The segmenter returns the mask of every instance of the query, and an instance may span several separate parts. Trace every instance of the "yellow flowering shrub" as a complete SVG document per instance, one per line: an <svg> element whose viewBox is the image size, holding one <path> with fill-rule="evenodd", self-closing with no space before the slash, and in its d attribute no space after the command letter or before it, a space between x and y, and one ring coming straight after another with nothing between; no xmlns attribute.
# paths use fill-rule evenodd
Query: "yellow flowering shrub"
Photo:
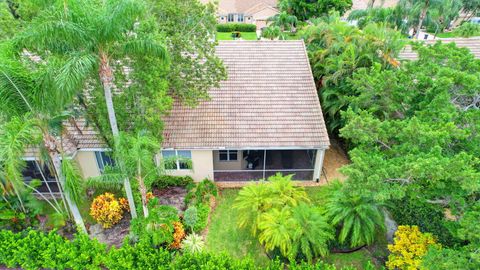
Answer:
<svg viewBox="0 0 480 270"><path fill-rule="evenodd" d="M91 205L90 211L90 215L100 224L105 228L110 228L117 223L122 219L123 211L122 207L120 203L113 194L107 192L105 194L97 196L93 201Z"/></svg>
<svg viewBox="0 0 480 270"><path fill-rule="evenodd" d="M395 269L410 270L421 269L420 267L423 257L431 246L440 248L442 246L437 243L432 234L428 233L422 233L417 226L400 225L395 233L394 244L388 245L388 250L392 253L388 256L388 260L386 263L387 269Z"/></svg>

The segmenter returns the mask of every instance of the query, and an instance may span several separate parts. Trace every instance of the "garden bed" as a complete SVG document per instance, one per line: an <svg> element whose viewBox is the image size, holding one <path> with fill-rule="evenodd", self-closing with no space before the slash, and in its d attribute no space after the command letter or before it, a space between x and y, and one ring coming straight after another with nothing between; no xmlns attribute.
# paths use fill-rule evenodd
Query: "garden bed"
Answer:
<svg viewBox="0 0 480 270"><path fill-rule="evenodd" d="M170 186L172 187L167 187L162 189L154 188L152 192L154 196L158 198L161 205L169 205L174 207L181 212L182 212L186 209L185 198L188 192L186 188L182 186Z"/></svg>

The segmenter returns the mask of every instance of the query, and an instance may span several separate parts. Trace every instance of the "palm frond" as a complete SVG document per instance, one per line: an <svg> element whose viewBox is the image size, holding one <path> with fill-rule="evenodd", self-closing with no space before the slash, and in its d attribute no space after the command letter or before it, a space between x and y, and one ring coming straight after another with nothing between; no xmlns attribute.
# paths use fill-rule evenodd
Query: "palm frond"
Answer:
<svg viewBox="0 0 480 270"><path fill-rule="evenodd" d="M161 59L168 63L169 59L166 47L162 44L152 39L148 38L138 38L124 43L121 49L126 55L145 56L149 56Z"/></svg>
<svg viewBox="0 0 480 270"><path fill-rule="evenodd" d="M83 195L84 187L83 180L79 169L77 165L74 160L65 158L62 159L62 172L65 178L64 190L67 195L69 195L72 200L76 203L80 203Z"/></svg>

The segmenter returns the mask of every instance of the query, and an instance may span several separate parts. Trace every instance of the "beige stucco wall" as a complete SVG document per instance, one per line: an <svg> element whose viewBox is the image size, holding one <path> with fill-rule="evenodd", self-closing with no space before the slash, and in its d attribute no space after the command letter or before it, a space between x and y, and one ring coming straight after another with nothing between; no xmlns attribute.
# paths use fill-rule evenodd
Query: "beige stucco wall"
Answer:
<svg viewBox="0 0 480 270"><path fill-rule="evenodd" d="M80 151L76 154L75 158L82 174L82 175L85 179L91 177L95 177L100 175L100 172L97 164L96 161L95 153L92 151Z"/></svg>
<svg viewBox="0 0 480 270"><path fill-rule="evenodd" d="M192 170L167 170L165 174L176 176L190 176L196 181L200 181L206 178L213 180L213 151L209 150L191 150L192 158Z"/></svg>
<svg viewBox="0 0 480 270"><path fill-rule="evenodd" d="M243 159L242 152L244 151L238 151L238 156L237 161L220 161L219 155L219 151L213 151L213 166L215 170L240 170L244 169L246 165L245 163L246 163Z"/></svg>

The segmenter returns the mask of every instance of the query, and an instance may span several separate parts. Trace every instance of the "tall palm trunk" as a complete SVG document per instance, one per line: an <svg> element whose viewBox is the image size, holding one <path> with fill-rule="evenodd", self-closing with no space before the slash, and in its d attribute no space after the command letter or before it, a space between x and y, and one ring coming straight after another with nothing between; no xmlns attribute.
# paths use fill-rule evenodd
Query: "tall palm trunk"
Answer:
<svg viewBox="0 0 480 270"><path fill-rule="evenodd" d="M87 233L83 220L77 205L71 198L68 192L64 192L65 190L65 177L62 171L60 156L57 150L57 146L56 141L52 136L48 134L44 134L43 138L45 146L52 161L54 167L55 173L59 180L60 187L59 187L61 191L64 195L64 197L72 215L75 222L79 229L86 233Z"/></svg>
<svg viewBox="0 0 480 270"><path fill-rule="evenodd" d="M147 190L145 184L143 180L141 168L141 163L139 160L137 167L137 173L138 177L137 178L139 185L139 190L141 194L142 204L144 215L144 217L148 217L149 213L147 205Z"/></svg>
<svg viewBox="0 0 480 270"><path fill-rule="evenodd" d="M429 4L430 0L425 0L424 6L420 15L418 24L416 28L416 32L415 37L417 39L419 38L420 32L422 25L427 13L429 6Z"/></svg>
<svg viewBox="0 0 480 270"><path fill-rule="evenodd" d="M108 57L105 53L101 52L100 55L100 66L99 75L104 89L104 93L108 114L110 124L114 141L115 147L118 143L119 131L115 112L113 104L112 94L111 90L112 86L113 75L112 70L108 62ZM124 179L124 186L129 204L130 211L132 218L136 218L137 216L134 199L129 179L126 176ZM118 160L119 164L121 170L124 171L122 160Z"/></svg>

